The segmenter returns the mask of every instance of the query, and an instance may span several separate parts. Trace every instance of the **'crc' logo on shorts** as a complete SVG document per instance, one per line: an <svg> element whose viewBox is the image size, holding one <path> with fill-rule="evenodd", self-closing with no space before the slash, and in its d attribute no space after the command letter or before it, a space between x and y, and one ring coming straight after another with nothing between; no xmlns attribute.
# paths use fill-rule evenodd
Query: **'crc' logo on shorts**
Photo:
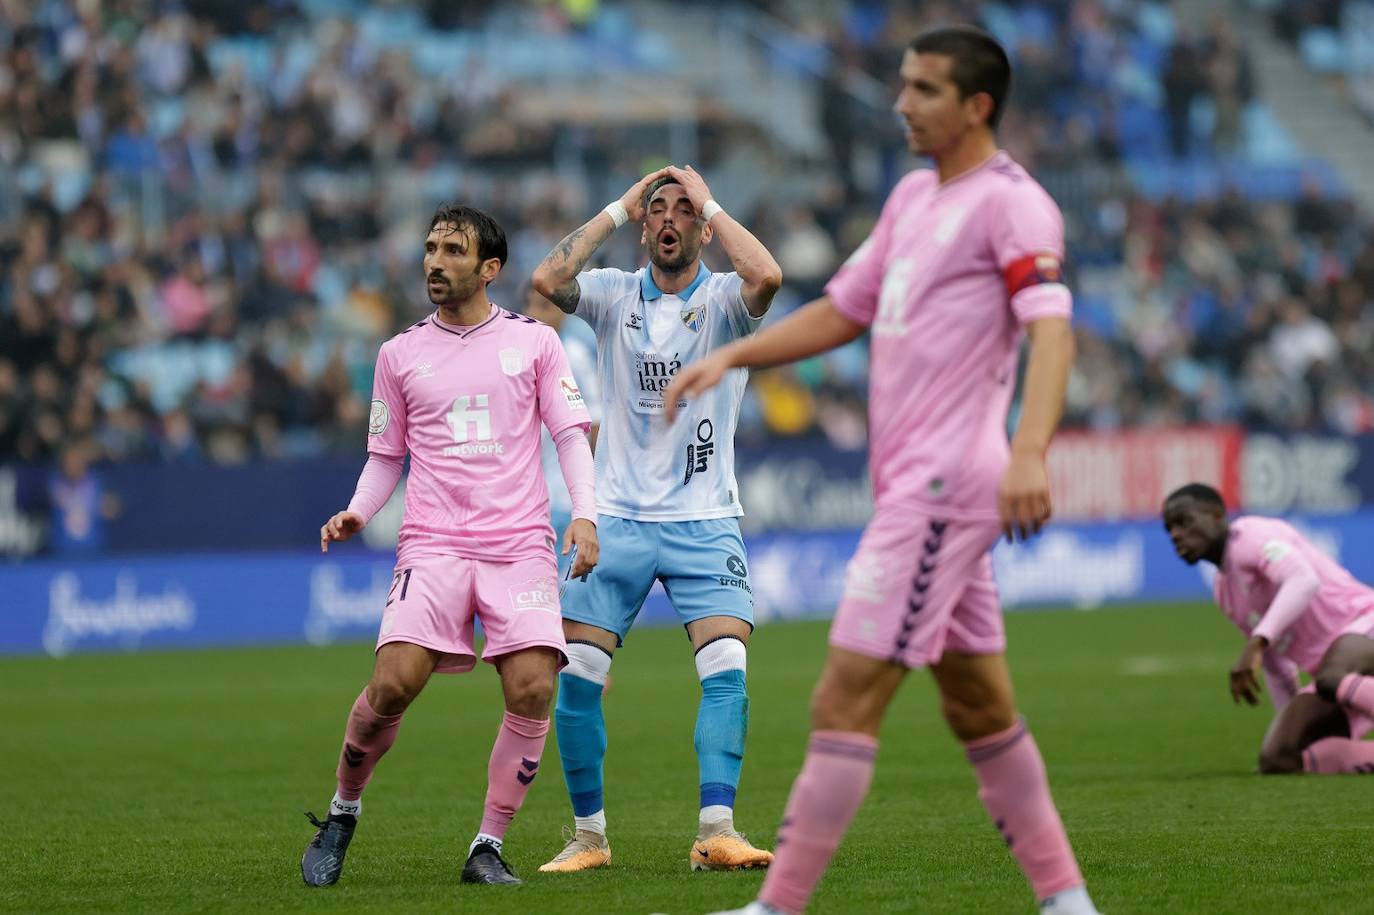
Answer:
<svg viewBox="0 0 1374 915"><path fill-rule="evenodd" d="M557 614L559 610L557 582L553 579L534 579L510 588L512 607L517 611L539 611Z"/></svg>

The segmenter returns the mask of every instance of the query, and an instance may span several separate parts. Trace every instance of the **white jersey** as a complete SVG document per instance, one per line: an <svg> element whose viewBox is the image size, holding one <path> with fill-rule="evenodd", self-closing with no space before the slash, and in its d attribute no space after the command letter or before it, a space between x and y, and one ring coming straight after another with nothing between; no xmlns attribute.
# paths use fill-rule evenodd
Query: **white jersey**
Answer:
<svg viewBox="0 0 1374 915"><path fill-rule="evenodd" d="M593 426L601 422L599 385L597 379L595 335L585 323L579 320L565 319L558 335L567 354L569 367L580 391ZM556 446L545 428L541 443L541 459L549 494L551 511L555 516L571 514L572 502L562 472Z"/></svg>
<svg viewBox="0 0 1374 915"><path fill-rule="evenodd" d="M579 274L580 299L576 312L596 331L598 379L602 397L602 425L595 453L598 512L643 521L699 520L742 516L734 470L734 436L748 371L735 368L717 388L680 405L679 417L670 428L664 419L662 393L680 368L733 341L754 332L760 321L750 316L742 297L742 280L736 273L714 274L702 265L691 285L676 295L661 292L646 267L632 273L616 269L597 269Z"/></svg>

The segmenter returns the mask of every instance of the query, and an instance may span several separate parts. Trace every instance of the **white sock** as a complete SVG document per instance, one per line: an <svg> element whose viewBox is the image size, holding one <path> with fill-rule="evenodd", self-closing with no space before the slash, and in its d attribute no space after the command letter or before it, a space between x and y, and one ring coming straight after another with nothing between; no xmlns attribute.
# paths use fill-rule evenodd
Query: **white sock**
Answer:
<svg viewBox="0 0 1374 915"><path fill-rule="evenodd" d="M336 791L336 793L330 803L330 807L329 811L330 815L345 815L360 816L361 810L361 800L343 800Z"/></svg>
<svg viewBox="0 0 1374 915"><path fill-rule="evenodd" d="M1080 886L1060 892L1040 902L1040 911L1046 915L1099 915L1088 894L1085 886Z"/></svg>
<svg viewBox="0 0 1374 915"><path fill-rule="evenodd" d="M589 816L574 816L576 830L584 830L596 833L604 836L606 832L606 820L604 808Z"/></svg>
<svg viewBox="0 0 1374 915"><path fill-rule="evenodd" d="M502 850L503 840L485 833L479 832L470 845L468 852L469 856L478 844L487 844L493 847L499 854Z"/></svg>
<svg viewBox="0 0 1374 915"><path fill-rule="evenodd" d="M703 830L710 827L714 832L722 828L733 829L733 807L722 805L711 805L701 808L699 816L699 825Z"/></svg>

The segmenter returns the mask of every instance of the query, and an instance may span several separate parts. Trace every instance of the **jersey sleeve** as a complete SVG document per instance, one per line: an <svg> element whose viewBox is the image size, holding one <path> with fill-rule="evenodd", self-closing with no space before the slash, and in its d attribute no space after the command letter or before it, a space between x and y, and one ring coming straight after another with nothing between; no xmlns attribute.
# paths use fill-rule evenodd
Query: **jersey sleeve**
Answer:
<svg viewBox="0 0 1374 915"><path fill-rule="evenodd" d="M866 239L849 257L826 285L825 292L838 311L849 319L866 326L871 325L876 314L883 283L888 250L898 207L894 203L903 185L899 185L890 195L875 226Z"/></svg>
<svg viewBox="0 0 1374 915"><path fill-rule="evenodd" d="M369 453L393 457L403 457L407 449L406 441L407 421L405 401L399 378L394 368L391 348L384 345L379 352L374 375L372 400L369 411L368 444L367 449Z"/></svg>
<svg viewBox="0 0 1374 915"><path fill-rule="evenodd" d="M1028 180L1011 183L1002 197L1003 215L992 223L991 241L998 268L1002 273L1010 307L1021 325L1046 317L1071 317L1073 297L1064 281L1063 264L1065 251L1063 219L1058 206L1040 186Z"/></svg>
<svg viewBox="0 0 1374 915"><path fill-rule="evenodd" d="M577 381L572 372L563 345L551 328L541 327L541 339L536 367L537 371L536 386L540 419L554 438L570 427L579 427L585 432L590 428L591 420Z"/></svg>
<svg viewBox="0 0 1374 915"><path fill-rule="evenodd" d="M1291 544L1280 538L1274 537L1265 539L1259 550L1256 565L1257 571L1271 582L1278 585L1278 589L1264 615L1252 631L1252 635L1264 637L1272 644L1297 621L1307 609L1320 584L1317 574L1305 557Z"/></svg>
<svg viewBox="0 0 1374 915"><path fill-rule="evenodd" d="M613 268L598 268L580 273L576 277L579 288L579 300L574 314L584 319L599 335L612 307L623 295L629 284L635 283L635 275Z"/></svg>
<svg viewBox="0 0 1374 915"><path fill-rule="evenodd" d="M577 383L592 424L600 423L602 419L602 404L595 349L587 343L579 339L567 341L564 346L568 359L571 372Z"/></svg>
<svg viewBox="0 0 1374 915"><path fill-rule="evenodd" d="M725 273L712 276L711 298L725 313L734 338L743 337L754 332L760 325L763 316L755 317L750 314L743 298L743 280L736 272Z"/></svg>

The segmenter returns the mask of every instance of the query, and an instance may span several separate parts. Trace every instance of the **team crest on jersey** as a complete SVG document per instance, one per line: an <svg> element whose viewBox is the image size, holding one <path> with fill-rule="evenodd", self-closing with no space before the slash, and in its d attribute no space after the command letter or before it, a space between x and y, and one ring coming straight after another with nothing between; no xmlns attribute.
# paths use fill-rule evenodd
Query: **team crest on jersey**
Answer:
<svg viewBox="0 0 1374 915"><path fill-rule="evenodd" d="M389 422L389 409L384 401L378 399L371 402L369 417L369 435L381 435L385 430Z"/></svg>
<svg viewBox="0 0 1374 915"><path fill-rule="evenodd" d="M499 351L498 355L503 373L509 376L517 376L523 369L523 353L517 348L506 348Z"/></svg>
<svg viewBox="0 0 1374 915"><path fill-rule="evenodd" d="M696 305L687 308L681 312L681 318L685 326L692 330L695 333L699 333L704 325L706 318L706 309L704 305Z"/></svg>

